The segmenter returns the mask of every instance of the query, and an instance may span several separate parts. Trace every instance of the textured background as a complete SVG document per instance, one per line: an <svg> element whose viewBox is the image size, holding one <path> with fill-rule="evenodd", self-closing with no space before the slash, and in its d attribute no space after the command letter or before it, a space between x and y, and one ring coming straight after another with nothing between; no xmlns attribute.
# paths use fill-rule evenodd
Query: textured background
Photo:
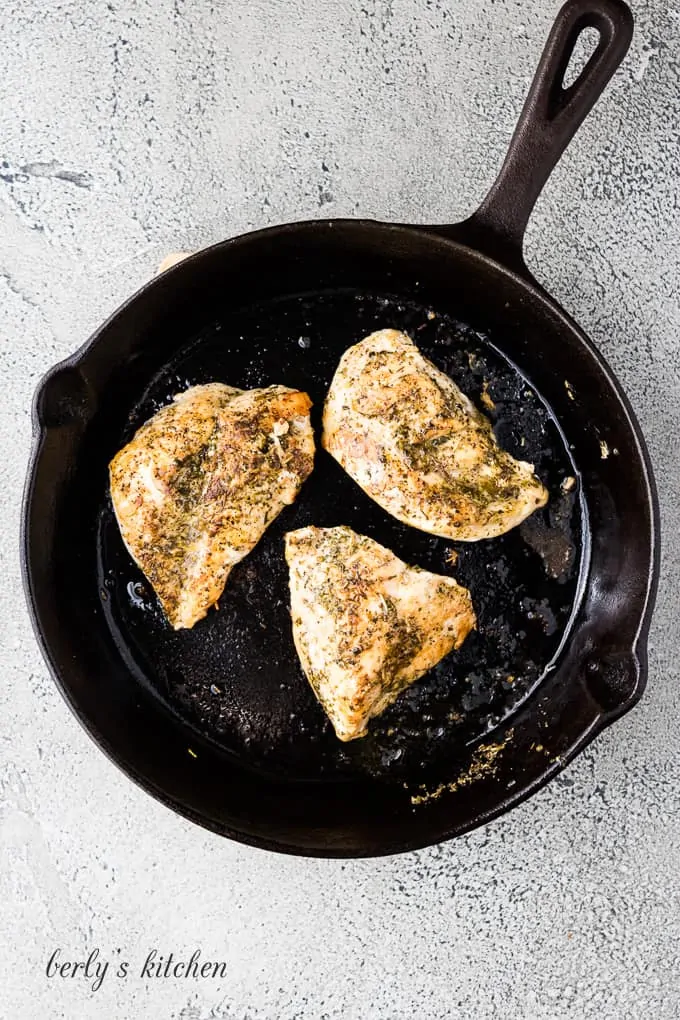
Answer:
<svg viewBox="0 0 680 1020"><path fill-rule="evenodd" d="M636 38L624 66L566 155L539 203L528 236L528 263L599 344L622 380L643 425L656 467L665 534L660 595L651 635L649 688L642 703L542 793L501 820L449 845L396 858L349 863L286 859L221 841L178 818L133 786L98 752L63 704L36 649L24 609L17 555L20 494L30 442L30 399L40 374L80 344L170 249L195 248L251 228L302 217L359 215L404 221L456 220L474 209L500 162L556 5L494 0L250 0L242 4L189 0L114 0L108 3L28 0L2 4L3 96L0 109L0 352L3 386L0 463L2 680L0 691L0 1015L5 1020L76 1018L219 1020L502 1018L677 1018L680 1014L680 758L677 753L680 607L680 458L676 433L680 400L680 213L678 207L680 10L656 0L635 3ZM107 979L95 994L81 980L46 980L47 954L58 945L73 959L93 948L140 963L150 947L227 960L230 978L222 983Z"/></svg>

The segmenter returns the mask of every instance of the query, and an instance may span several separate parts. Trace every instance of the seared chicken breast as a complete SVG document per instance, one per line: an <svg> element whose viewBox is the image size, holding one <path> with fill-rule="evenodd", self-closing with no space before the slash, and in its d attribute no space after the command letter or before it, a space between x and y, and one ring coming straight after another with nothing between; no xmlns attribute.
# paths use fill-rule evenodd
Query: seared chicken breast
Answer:
<svg viewBox="0 0 680 1020"><path fill-rule="evenodd" d="M170 624L176 629L192 627L220 597L231 569L253 549L266 529L285 506L293 502L313 466L314 440L309 415L311 403L307 394L280 386L244 391L217 382L187 389L145 423L109 465L111 498L125 546L153 586Z"/></svg>
<svg viewBox="0 0 680 1020"><path fill-rule="evenodd" d="M340 740L348 741L365 734L368 721L383 711L402 691L462 643L476 622L469 592L451 577L436 575L404 563L388 549L344 526L332 528L307 527L286 534L286 559L289 566L291 609L294 642L304 671Z"/></svg>
<svg viewBox="0 0 680 1020"><path fill-rule="evenodd" d="M471 541L498 536L512 529L547 502L548 492L533 472L532 464L516 460L498 446L491 424L456 384L422 355L407 335L387 328L374 333L348 349L342 357L326 398L323 419L323 445L371 498L398 520L434 535L455 540Z"/></svg>

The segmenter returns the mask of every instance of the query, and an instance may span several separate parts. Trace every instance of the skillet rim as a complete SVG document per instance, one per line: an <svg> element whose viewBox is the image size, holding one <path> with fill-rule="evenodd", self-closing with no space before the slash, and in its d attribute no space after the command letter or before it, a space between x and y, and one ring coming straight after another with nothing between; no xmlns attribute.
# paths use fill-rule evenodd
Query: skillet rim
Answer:
<svg viewBox="0 0 680 1020"><path fill-rule="evenodd" d="M44 658L60 693L91 739L125 775L172 810L211 831L244 844L293 855L343 859L384 856L411 851L445 842L492 820L531 796L570 763L599 733L636 704L645 690L648 669L646 644L659 580L659 507L651 460L639 423L627 397L609 364L578 324L527 270L512 269L457 236L449 235L445 226L396 224L367 219L335 218L304 220L263 228L215 243L192 254L163 273L151 278L115 309L77 350L48 370L37 383L32 410L33 435L22 504L20 542L22 577L33 630ZM643 490L640 494L650 517L644 552L648 568L644 581L645 596L635 631L630 638L630 651L639 669L636 685L626 699L609 711L602 710L574 744L536 778L518 790L502 791L497 805L464 823L450 826L435 839L395 839L378 849L337 850L327 846L313 848L252 835L218 824L160 788L156 782L144 775L103 737L97 725L85 717L55 661L44 631L35 585L30 520L36 478L47 433L56 426L41 421L41 411L50 382L66 369L78 369L104 338L110 326L142 296L172 275L179 280L186 267L244 244L275 241L280 236L324 230L393 233L425 235L429 241L455 247L460 258L482 263L488 272L504 276L547 309L585 350L604 377L633 439L638 457Z"/></svg>

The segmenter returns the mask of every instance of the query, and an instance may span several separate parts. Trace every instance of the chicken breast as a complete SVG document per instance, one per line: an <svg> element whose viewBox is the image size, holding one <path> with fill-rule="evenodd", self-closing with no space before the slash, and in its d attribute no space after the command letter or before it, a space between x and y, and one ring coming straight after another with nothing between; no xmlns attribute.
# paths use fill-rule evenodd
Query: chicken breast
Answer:
<svg viewBox="0 0 680 1020"><path fill-rule="evenodd" d="M515 459L498 446L490 423L453 381L423 356L407 335L388 328L374 333L347 350L341 359L325 402L323 445L371 498L399 521L443 538L470 541L494 537L509 531L548 501L548 492L533 472L533 465Z"/></svg>
<svg viewBox="0 0 680 1020"><path fill-rule="evenodd" d="M285 506L293 502L313 466L314 440L309 414L311 403L307 394L280 386L244 391L217 382L188 389L146 422L109 464L111 498L120 530L127 548L152 585L171 625L176 629L192 627L220 597L231 569L253 549L266 529Z"/></svg>
<svg viewBox="0 0 680 1020"><path fill-rule="evenodd" d="M469 592L450 577L440 576L405 564L388 549L344 526L332 528L307 527L286 534L286 558L289 566L292 625L294 641L304 672L341 741L349 741L365 734L368 721L389 706L404 689L439 662L450 651L460 646L476 622Z"/></svg>

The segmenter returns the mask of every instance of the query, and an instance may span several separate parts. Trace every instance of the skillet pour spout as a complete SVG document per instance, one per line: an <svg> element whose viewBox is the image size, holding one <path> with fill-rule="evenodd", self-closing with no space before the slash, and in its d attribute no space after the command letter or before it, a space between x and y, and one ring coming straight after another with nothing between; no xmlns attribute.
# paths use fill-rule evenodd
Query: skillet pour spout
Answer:
<svg viewBox="0 0 680 1020"><path fill-rule="evenodd" d="M461 224L413 226L344 219L293 223L226 240L187 258L151 281L111 316L80 350L50 372L40 384L34 407L34 445L24 496L22 547L25 589L37 639L62 694L89 734L124 773L173 810L223 836L279 852L327 857L377 856L433 845L486 822L538 790L598 734L639 699L646 683L646 640L658 575L658 506L649 458L632 410L611 370L580 328L533 277L524 263L523 240L528 217L553 167L625 56L632 36L632 16L623 0L568 0L556 18L500 174L477 212ZM420 348L476 398L489 378L500 394L495 425L515 451L534 458L551 491L544 526L572 536L573 567L553 578L520 531L461 550L455 574L471 587L481 625L461 649L410 689L363 738L339 749L299 669L290 631L282 535L298 526L350 524L410 562L445 573L450 545L388 520L322 452L303 491L236 570L217 611L188 631L171 634L119 538L108 495L107 464L143 420L185 385L216 380L245 388L279 382L309 392L317 413L343 350L364 334L388 326L413 331ZM600 41L576 81L564 87L564 77L580 35L585 28L596 28Z"/></svg>

